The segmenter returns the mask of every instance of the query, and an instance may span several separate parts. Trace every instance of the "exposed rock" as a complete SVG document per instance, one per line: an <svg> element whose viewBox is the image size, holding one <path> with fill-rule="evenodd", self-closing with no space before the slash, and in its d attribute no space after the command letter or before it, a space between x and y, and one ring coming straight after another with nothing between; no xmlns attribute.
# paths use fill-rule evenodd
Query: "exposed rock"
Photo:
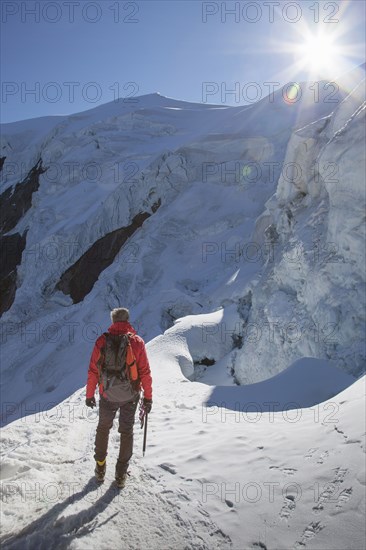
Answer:
<svg viewBox="0 0 366 550"><path fill-rule="evenodd" d="M16 290L17 286L16 282L17 278L17 267L21 261L22 253L26 244L26 232L22 235L15 233L14 234L0 237L1 262L0 265L0 292L1 296L0 311L0 315L1 315L10 308L14 300Z"/></svg>
<svg viewBox="0 0 366 550"><path fill-rule="evenodd" d="M148 212L142 212L134 216L130 225L118 229L107 234L98 240L71 266L63 273L60 280L56 285L56 289L60 290L65 294L70 295L74 303L80 303L92 289L102 271L112 264L116 256L126 241L130 237L141 227L145 220L152 215ZM152 213L156 212L161 204L160 200L152 206Z"/></svg>
<svg viewBox="0 0 366 550"><path fill-rule="evenodd" d="M32 194L39 189L39 176L46 171L42 166L42 159L40 159L34 167L29 172L25 179L21 182L12 187L7 188L0 196L0 207L1 211L0 220L0 230L2 233L6 233L12 230L17 224L22 217L30 208L32 204ZM5 156L1 158L5 160Z"/></svg>
<svg viewBox="0 0 366 550"><path fill-rule="evenodd" d="M237 309L240 317L244 322L245 325L248 321L248 320L252 306L252 291L250 291L244 296L238 299L238 305Z"/></svg>

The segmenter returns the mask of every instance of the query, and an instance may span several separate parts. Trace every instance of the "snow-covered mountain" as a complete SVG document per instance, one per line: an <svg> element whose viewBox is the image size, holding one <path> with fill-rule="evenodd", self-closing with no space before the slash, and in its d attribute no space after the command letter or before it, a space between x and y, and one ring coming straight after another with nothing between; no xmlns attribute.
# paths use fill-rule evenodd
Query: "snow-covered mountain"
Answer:
<svg viewBox="0 0 366 550"><path fill-rule="evenodd" d="M258 382L284 370L295 360L305 356L330 359L347 372L358 376L364 367L364 277L365 267L363 222L365 186L364 123L364 68L349 73L342 87L319 82L317 95L312 84L301 83L295 91L301 99L291 103L282 90L247 108L190 104L154 94L137 98L135 103L115 102L70 117L50 117L2 125L2 243L5 254L1 283L5 294L2 310L3 382L7 398L17 403L37 398L49 401L55 388L67 378L75 390L82 384L91 343L104 328L110 307L129 304L136 324L146 341L170 327L177 318L222 310L222 317L217 325L202 326L201 341L212 335L218 344L203 354L199 345L192 352L192 366L208 359L229 372L228 384ZM205 375L198 365L196 376Z"/></svg>
<svg viewBox="0 0 366 550"><path fill-rule="evenodd" d="M168 548L319 548L359 550L364 542L361 531L364 485L363 378L348 388L363 373L365 362L365 260L364 241L365 175L365 74L362 66L334 82L302 83L284 88L255 104L243 107L187 103L153 94L127 102L122 100L71 116L49 117L1 125L1 240L3 259L1 272L2 414L5 463L1 471L7 546L21 548L29 538L30 547L88 548L97 512L98 548L115 548L121 536L126 548L163 548L161 540L175 533ZM120 509L110 491L86 510L89 489L83 488L92 473L92 439L96 423L87 423L83 405L87 366L94 340L107 327L111 307L129 306L134 325L147 342L154 380L154 413L151 417L151 442L144 469L135 458L133 478L142 486L128 494L137 501L129 512L129 546L114 519L110 534L107 521ZM64 483L66 475L82 480L77 504L63 498L64 507L46 497L30 505L32 521L20 519L29 503L20 484ZM246 482L270 483L279 482L274 491L281 502L224 497L220 488ZM137 528L133 513L148 499L145 521L155 526L153 540ZM300 503L292 490L284 495L283 488L288 477L306 493ZM232 418L241 411L246 420L223 426L222 414ZM324 416L336 410L336 417L319 419L319 406ZM311 492L317 482L319 490L311 507ZM67 516L58 516L68 504L73 505ZM72 423L64 410L76 410ZM328 493L338 492L334 503ZM162 506L161 520L155 517Z"/></svg>

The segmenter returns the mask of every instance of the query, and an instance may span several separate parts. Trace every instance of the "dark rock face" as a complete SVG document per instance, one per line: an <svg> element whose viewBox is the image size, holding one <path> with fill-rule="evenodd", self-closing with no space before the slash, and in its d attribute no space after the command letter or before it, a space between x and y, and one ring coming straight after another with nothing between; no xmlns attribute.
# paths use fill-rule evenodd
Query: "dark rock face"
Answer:
<svg viewBox="0 0 366 550"><path fill-rule="evenodd" d="M0 236L0 255L1 259L0 268L0 294L1 298L0 307L0 315L1 315L10 308L14 300L17 284L16 286L17 271L16 267L20 264L23 250L24 250L26 243L26 232L22 235L15 233L10 236Z"/></svg>
<svg viewBox="0 0 366 550"><path fill-rule="evenodd" d="M205 357L203 359L194 363L196 365L198 365L211 366L215 364L215 361L216 360Z"/></svg>
<svg viewBox="0 0 366 550"><path fill-rule="evenodd" d="M44 171L41 158L34 167L29 172L25 179L13 187L6 189L0 196L0 235L1 264L0 271L0 291L1 295L0 310L0 316L10 308L14 300L17 286L17 267L21 262L22 253L26 245L26 231L21 236L19 232L11 235L3 235L15 227L24 214L28 211L32 204L32 194L39 189L39 177ZM3 167L6 157L0 157L0 171Z"/></svg>
<svg viewBox="0 0 366 550"><path fill-rule="evenodd" d="M28 211L31 206L33 193L39 189L39 176L46 171L42 166L42 159L40 159L35 166L31 169L26 177L22 182L18 183L13 187L6 189L0 196L0 229L1 233L7 233L15 227L24 214ZM5 156L1 158L5 160Z"/></svg>
<svg viewBox="0 0 366 550"><path fill-rule="evenodd" d="M134 216L130 225L111 232L99 239L71 266L64 272L55 288L66 294L70 295L74 303L78 303L82 301L87 294L91 291L101 272L113 263L116 256L129 237L133 235L137 229L141 227L145 220L152 215L148 212L142 212ZM160 198L159 201L153 205L152 210L153 214L161 204Z"/></svg>

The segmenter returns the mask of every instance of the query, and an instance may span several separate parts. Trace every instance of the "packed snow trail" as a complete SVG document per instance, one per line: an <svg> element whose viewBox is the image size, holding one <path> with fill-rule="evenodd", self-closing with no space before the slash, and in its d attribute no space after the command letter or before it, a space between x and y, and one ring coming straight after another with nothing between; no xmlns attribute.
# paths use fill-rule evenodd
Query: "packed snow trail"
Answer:
<svg viewBox="0 0 366 550"><path fill-rule="evenodd" d="M21 421L6 429L3 438L3 448L9 448L2 457L2 515L11 530L1 538L2 548L36 549L89 548L109 549L114 548L138 549L143 548L164 548L169 540L169 548L176 549L186 548L199 549L222 548L222 543L230 541L209 518L201 503L195 503L196 509L192 511L189 493L182 487L177 493L169 490L167 480L156 480L145 468L140 456L141 437L135 437L135 457L131 460L130 475L123 490L119 490L115 485L113 475L116 449L119 444L119 436L115 425L111 435L106 477L104 484L99 484L94 478L93 444L97 417L95 411L91 413L84 405L84 390L37 420L30 416L25 419L27 427ZM21 511L15 504L20 502L25 508ZM18 443L13 451L14 441L18 437Z"/></svg>

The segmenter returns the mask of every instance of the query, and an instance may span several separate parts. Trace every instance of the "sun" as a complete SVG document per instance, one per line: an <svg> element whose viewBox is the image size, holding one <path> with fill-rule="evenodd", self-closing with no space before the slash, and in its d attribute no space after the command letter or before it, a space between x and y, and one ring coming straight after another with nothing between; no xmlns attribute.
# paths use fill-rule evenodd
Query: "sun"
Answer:
<svg viewBox="0 0 366 550"><path fill-rule="evenodd" d="M299 62L301 66L309 71L317 73L324 72L330 72L336 68L339 51L335 43L335 38L323 32L322 32L317 34L309 34L304 37L303 43L298 45L296 53Z"/></svg>
<svg viewBox="0 0 366 550"><path fill-rule="evenodd" d="M273 39L271 43L271 52L288 58L281 71L276 73L276 79L285 82L295 82L300 81L315 82L325 80L331 82L350 71L354 66L356 61L360 66L364 61L364 44L360 43L359 32L361 21L356 21L347 12L350 0L345 0L339 3L344 23L340 25L328 25L325 19L318 22L316 26L311 21L304 18L291 28L291 32L285 33ZM357 30L352 37L353 29Z"/></svg>

